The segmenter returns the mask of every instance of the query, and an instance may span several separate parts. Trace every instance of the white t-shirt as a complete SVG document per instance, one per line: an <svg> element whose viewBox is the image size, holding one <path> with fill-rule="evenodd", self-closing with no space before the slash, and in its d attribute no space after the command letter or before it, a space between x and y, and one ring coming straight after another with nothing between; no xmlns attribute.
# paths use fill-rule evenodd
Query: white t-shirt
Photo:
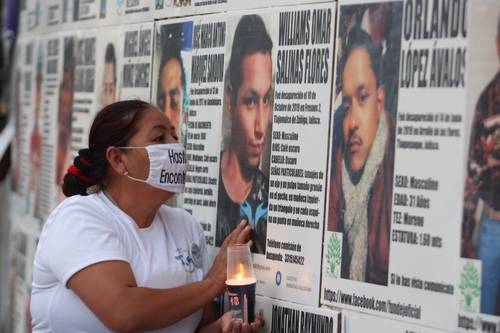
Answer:
<svg viewBox="0 0 500 333"><path fill-rule="evenodd" d="M86 196L74 196L65 200L52 212L42 231L34 261L31 308L33 332L110 332L72 290L68 289L66 285L71 276L89 265L103 261L116 260L124 261L130 264L138 286L156 288L172 288L202 280L208 269L208 260L203 231L199 223L189 214L181 209L161 206L150 227L141 229L129 216L116 207L102 192ZM155 332L194 332L200 321L202 314L202 309L173 325Z"/></svg>

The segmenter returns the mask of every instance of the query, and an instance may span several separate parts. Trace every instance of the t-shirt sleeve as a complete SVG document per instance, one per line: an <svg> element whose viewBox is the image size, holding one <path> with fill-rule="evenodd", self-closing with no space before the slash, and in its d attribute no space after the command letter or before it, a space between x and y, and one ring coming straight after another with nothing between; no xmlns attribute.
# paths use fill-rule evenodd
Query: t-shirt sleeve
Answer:
<svg viewBox="0 0 500 333"><path fill-rule="evenodd" d="M129 262L122 242L111 226L106 224L106 216L94 208L90 207L70 205L60 210L51 222L44 238L40 240L40 247L42 259L60 282L66 286L69 279L77 272L93 264L105 261L116 260Z"/></svg>

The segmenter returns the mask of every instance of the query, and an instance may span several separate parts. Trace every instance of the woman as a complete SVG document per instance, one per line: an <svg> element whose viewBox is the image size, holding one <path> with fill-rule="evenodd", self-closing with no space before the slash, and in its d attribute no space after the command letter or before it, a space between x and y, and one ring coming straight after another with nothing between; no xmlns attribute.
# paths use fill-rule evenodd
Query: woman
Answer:
<svg viewBox="0 0 500 333"><path fill-rule="evenodd" d="M162 205L176 193L183 190L186 166L185 152L177 140L175 129L166 116L147 103L133 100L114 103L104 108L96 117L90 131L88 149L82 150L64 177L63 192L68 197L54 210L44 226L35 256L31 307L34 332L129 332L149 330L164 332L257 332L261 324L260 318L250 325L233 321L227 313L217 321L212 318L211 301L224 291L226 275L226 250L228 246L246 241L251 229L243 223L226 239L212 266L209 270L203 232L198 222L183 210ZM103 189L87 196L91 187Z"/></svg>

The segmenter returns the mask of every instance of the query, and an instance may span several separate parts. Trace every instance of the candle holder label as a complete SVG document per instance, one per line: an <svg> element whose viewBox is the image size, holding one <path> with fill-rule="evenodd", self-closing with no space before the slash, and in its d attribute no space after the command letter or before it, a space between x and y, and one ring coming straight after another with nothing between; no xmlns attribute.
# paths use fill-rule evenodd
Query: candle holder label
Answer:
<svg viewBox="0 0 500 333"><path fill-rule="evenodd" d="M231 307L231 311L233 319L238 319L246 323L251 323L254 321L255 301L255 292L256 282L251 284L239 285L227 285L228 293L229 298Z"/></svg>

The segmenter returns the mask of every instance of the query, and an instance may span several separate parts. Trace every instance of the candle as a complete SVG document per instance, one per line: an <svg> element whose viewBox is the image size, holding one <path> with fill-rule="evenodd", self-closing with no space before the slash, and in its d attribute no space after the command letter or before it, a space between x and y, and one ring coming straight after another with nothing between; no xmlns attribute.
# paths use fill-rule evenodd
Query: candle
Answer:
<svg viewBox="0 0 500 333"><path fill-rule="evenodd" d="M255 278L247 277L242 277L240 276L238 277L226 280L226 285L237 286L248 285L257 283Z"/></svg>
<svg viewBox="0 0 500 333"><path fill-rule="evenodd" d="M256 279L254 275L250 251L248 246L244 245L237 245L228 248L227 278L226 282L231 309L233 319L239 319L246 323L251 323L254 319L255 295Z"/></svg>

